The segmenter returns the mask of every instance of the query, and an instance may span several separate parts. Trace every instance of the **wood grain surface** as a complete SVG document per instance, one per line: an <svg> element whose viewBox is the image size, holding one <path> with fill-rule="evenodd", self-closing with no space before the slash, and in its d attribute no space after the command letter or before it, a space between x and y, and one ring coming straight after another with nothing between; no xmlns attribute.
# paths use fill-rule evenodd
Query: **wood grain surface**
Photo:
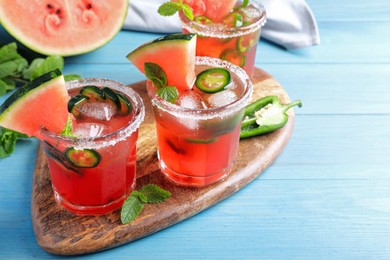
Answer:
<svg viewBox="0 0 390 260"><path fill-rule="evenodd" d="M137 147L137 189L148 183L157 184L172 193L172 197L162 204L146 205L140 215L130 224L122 225L120 221L120 211L118 210L103 216L77 216L60 207L55 201L51 185L50 173L48 167L46 157L41 147L38 149L34 172L31 205L31 214L35 236L39 245L49 253L61 255L74 255L85 254L104 250L119 246L154 233L190 217L226 198L245 186L253 180L276 159L287 143L292 133L294 122L294 113L290 110L290 119L285 127L270 134L247 139L240 141L238 156L232 173L223 181L201 188L177 186L161 174L158 167L155 128L155 124L150 102L145 92L145 81L131 85L143 98L147 111L145 120L141 126ZM254 86L253 100L268 95L276 95L280 97L283 103L290 102L288 95L279 83L271 76L264 71L256 68L252 79Z"/></svg>

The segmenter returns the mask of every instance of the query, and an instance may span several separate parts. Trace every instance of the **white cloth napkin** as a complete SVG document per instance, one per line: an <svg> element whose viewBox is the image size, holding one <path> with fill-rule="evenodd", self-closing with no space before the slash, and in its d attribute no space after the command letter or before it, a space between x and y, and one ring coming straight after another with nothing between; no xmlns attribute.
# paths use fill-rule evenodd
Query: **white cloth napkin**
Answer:
<svg viewBox="0 0 390 260"><path fill-rule="evenodd" d="M265 6L267 21L262 30L261 37L280 45L287 49L301 48L320 44L320 37L316 21L313 13L305 0L262 0L261 3ZM169 0L130 0L128 13L123 28L124 29L160 33L173 33L181 31L181 23L177 15L166 17L160 16L157 12L158 7L163 3Z"/></svg>

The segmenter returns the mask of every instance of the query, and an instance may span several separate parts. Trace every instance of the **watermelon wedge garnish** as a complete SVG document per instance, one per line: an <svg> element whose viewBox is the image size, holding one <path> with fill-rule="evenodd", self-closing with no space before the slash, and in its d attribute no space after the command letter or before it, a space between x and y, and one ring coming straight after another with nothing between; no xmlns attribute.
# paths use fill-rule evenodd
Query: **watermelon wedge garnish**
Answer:
<svg viewBox="0 0 390 260"><path fill-rule="evenodd" d="M144 64L147 62L154 63L160 66L166 74L168 80L167 85L176 87L180 90L192 89L196 77L195 70L196 34L173 34L161 37L140 46L127 55L127 58L144 74Z"/></svg>
<svg viewBox="0 0 390 260"><path fill-rule="evenodd" d="M128 0L109 0L105 1L101 0L76 1L72 0L31 0L27 1L15 0L0 0L0 22L5 29L16 39L29 48L39 53L47 55L52 55L69 56L89 52L105 44L115 36L120 30L126 17L128 6Z"/></svg>
<svg viewBox="0 0 390 260"><path fill-rule="evenodd" d="M43 127L51 131L59 134L65 127L68 117L67 105L69 98L64 79L61 71L57 69L34 79L26 85L18 89L0 106L0 126L25 134L29 136L34 136L41 139L40 130Z"/></svg>

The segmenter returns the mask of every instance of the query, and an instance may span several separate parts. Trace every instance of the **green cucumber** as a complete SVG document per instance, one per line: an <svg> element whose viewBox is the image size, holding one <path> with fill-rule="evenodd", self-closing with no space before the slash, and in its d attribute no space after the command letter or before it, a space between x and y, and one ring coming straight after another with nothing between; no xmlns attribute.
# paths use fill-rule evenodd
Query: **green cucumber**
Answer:
<svg viewBox="0 0 390 260"><path fill-rule="evenodd" d="M77 167L82 168L93 168L97 166L100 163L101 159L101 155L96 151L92 149L89 149L77 150L73 148L68 148L65 153L65 157L68 162Z"/></svg>
<svg viewBox="0 0 390 260"><path fill-rule="evenodd" d="M76 117L80 116L80 112L79 110L82 105L87 102L88 102L89 98L86 96L80 94L75 96L74 96L69 100L68 105L68 112L73 114Z"/></svg>
<svg viewBox="0 0 390 260"><path fill-rule="evenodd" d="M223 68L211 68L206 70L205 70L198 74L196 78L195 85L197 88L204 92L209 93L215 93L220 91L224 89L231 81L231 76L229 71Z"/></svg>
<svg viewBox="0 0 390 260"><path fill-rule="evenodd" d="M87 86L83 87L80 91L80 95L81 94L88 97L89 99L98 101L102 101L106 98L105 97L101 89L95 86L89 85L91 86Z"/></svg>

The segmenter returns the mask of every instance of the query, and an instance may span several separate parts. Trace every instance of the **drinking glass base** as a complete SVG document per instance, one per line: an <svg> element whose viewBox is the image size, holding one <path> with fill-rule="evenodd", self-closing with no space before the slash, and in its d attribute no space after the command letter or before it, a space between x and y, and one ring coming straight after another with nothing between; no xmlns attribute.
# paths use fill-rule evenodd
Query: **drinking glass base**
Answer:
<svg viewBox="0 0 390 260"><path fill-rule="evenodd" d="M223 180L228 176L231 171L232 167L225 168L220 171L204 176L196 176L179 173L169 168L164 162L165 161L160 160L160 169L163 174L168 178L174 182L179 185L186 186L194 186L201 187L209 185Z"/></svg>
<svg viewBox="0 0 390 260"><path fill-rule="evenodd" d="M86 206L76 205L71 203L62 197L59 193L54 190L54 196L57 203L64 208L73 213L77 215L92 215L96 216L99 215L103 215L111 212L122 207L124 201L128 196L134 190L135 186L135 181L134 183L127 193L123 196L107 204L96 206Z"/></svg>

